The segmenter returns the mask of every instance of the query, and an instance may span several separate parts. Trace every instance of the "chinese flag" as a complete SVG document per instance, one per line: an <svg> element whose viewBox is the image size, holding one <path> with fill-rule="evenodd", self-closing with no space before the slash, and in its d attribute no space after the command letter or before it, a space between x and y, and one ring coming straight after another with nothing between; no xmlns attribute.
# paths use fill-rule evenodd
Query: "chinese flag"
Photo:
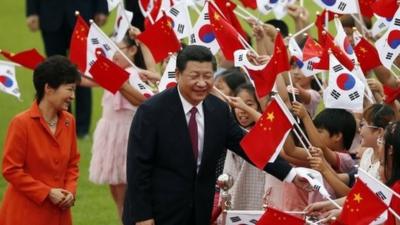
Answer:
<svg viewBox="0 0 400 225"><path fill-rule="evenodd" d="M139 40L147 46L151 52L154 58L157 63L161 61L167 57L169 53L173 53L179 51L181 46L179 41L172 27L172 21L170 17L164 16L155 23L149 27L147 27L145 31L136 37ZM162 40L162 43L159 41Z"/></svg>
<svg viewBox="0 0 400 225"><path fill-rule="evenodd" d="M239 39L239 34L232 25L219 14L213 4L208 4L209 6L210 23L212 26L218 43L220 47L222 52L227 60L234 61L234 51L245 48Z"/></svg>
<svg viewBox="0 0 400 225"><path fill-rule="evenodd" d="M94 80L101 86L111 92L115 94L119 90L122 85L129 77L129 73L102 55L97 55L97 59L91 68L90 67L89 73L92 74Z"/></svg>
<svg viewBox="0 0 400 225"><path fill-rule="evenodd" d="M0 50L0 54L1 54L5 57L11 61L19 64L29 69L30 69L34 70L38 64L39 64L45 60L44 56L43 56L35 49L32 49L24 51L17 53L12 53L2 50Z"/></svg>
<svg viewBox="0 0 400 225"><path fill-rule="evenodd" d="M374 4L373 2L372 8L374 12L375 13L380 16L383 17L390 19L392 19L398 8L397 1L398 0L377 0Z"/></svg>
<svg viewBox="0 0 400 225"><path fill-rule="evenodd" d="M323 31L324 31L326 13L328 13L328 22L334 19L335 13L332 12L328 10L324 9L322 13L316 16L315 24L317 28L318 34L318 38L321 44L324 44L321 42L322 32ZM335 15L341 16L341 14L337 14Z"/></svg>
<svg viewBox="0 0 400 225"><path fill-rule="evenodd" d="M370 18L374 15L373 12L372 6L375 2L377 0L359 0L359 5L361 13L364 16Z"/></svg>
<svg viewBox="0 0 400 225"><path fill-rule="evenodd" d="M241 141L240 144L248 157L258 168L263 169L267 165L269 161L274 161L276 156L278 155L293 125L292 121L288 117L285 112L286 110L280 105L285 103L279 103L277 99L273 98L269 105L266 108L263 114L252 129L246 135Z"/></svg>
<svg viewBox="0 0 400 225"><path fill-rule="evenodd" d="M225 17L229 24L233 26L238 33L247 41L248 41L247 34L242 27L234 11L237 6L236 4L229 0L215 0L215 2L218 7L222 13Z"/></svg>
<svg viewBox="0 0 400 225"><path fill-rule="evenodd" d="M255 84L258 97L264 97L270 93L275 83L277 76L281 73L289 70L290 68L289 59L286 47L285 47L283 39L280 33L278 33L275 42L274 53L270 60L264 69L257 71L247 69L251 78L252 78Z"/></svg>
<svg viewBox="0 0 400 225"><path fill-rule="evenodd" d="M86 57L87 41L87 37L89 32L89 28L85 21L84 20L80 15L78 15L76 21L75 27L71 38L70 47L70 55L69 55L71 62L75 63L80 71L83 73L86 71Z"/></svg>
<svg viewBox="0 0 400 225"><path fill-rule="evenodd" d="M329 68L329 54L328 50L331 50L331 53L337 58L340 63L350 71L353 71L354 67L354 63L347 56L334 42L334 40L332 36L328 32L324 32L322 38L323 38L320 42L320 43L323 47L324 51L320 62L314 64L314 68L326 70L330 69Z"/></svg>
<svg viewBox="0 0 400 225"><path fill-rule="evenodd" d="M144 25L145 29L152 26L151 20L149 18L150 15L152 19L155 23L161 9L162 1L163 0L140 0L139 2L139 6L142 7L144 12L145 12L144 17L145 15Z"/></svg>
<svg viewBox="0 0 400 225"><path fill-rule="evenodd" d="M315 41L309 36L307 36L306 42L305 42L303 50L303 61L306 61L312 58L317 57L321 57L323 54L323 49L320 44Z"/></svg>
<svg viewBox="0 0 400 225"><path fill-rule="evenodd" d="M256 92L258 97L261 98L269 94L274 86L275 80L271 79L269 79L265 80L263 76L264 70L255 71L250 69L246 68L248 72L249 75L253 81L255 86Z"/></svg>
<svg viewBox="0 0 400 225"><path fill-rule="evenodd" d="M370 224L374 220L386 210L387 210L387 205L373 192L368 188L364 182L358 179L350 192L347 196L342 212L339 219L342 223L352 225L361 225Z"/></svg>
<svg viewBox="0 0 400 225"><path fill-rule="evenodd" d="M268 206L266 211L259 220L256 225L281 225L285 224L290 225L304 225L305 221L304 220L294 216L270 207L269 208Z"/></svg>
<svg viewBox="0 0 400 225"><path fill-rule="evenodd" d="M400 88L392 88L388 86L384 85L383 87L385 96L385 103L390 104L394 102L399 96L400 98Z"/></svg>
<svg viewBox="0 0 400 225"><path fill-rule="evenodd" d="M371 70L381 65L382 65L380 60L379 55L375 47L368 41L363 37L362 36L359 42L354 48L355 53L360 64L362 71L366 74Z"/></svg>
<svg viewBox="0 0 400 225"><path fill-rule="evenodd" d="M248 8L255 9L257 9L257 4L256 0L240 0L240 1L243 5L244 6Z"/></svg>

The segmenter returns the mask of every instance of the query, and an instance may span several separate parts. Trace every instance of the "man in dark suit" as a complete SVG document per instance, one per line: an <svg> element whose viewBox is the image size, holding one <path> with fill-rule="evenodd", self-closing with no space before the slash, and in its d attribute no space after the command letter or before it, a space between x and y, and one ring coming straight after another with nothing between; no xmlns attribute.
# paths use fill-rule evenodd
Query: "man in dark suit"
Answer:
<svg viewBox="0 0 400 225"><path fill-rule="evenodd" d="M224 149L229 149L249 161L239 144L244 135L243 131L234 120L227 104L209 93L213 87L213 74L215 70L215 61L209 49L205 47L192 45L185 48L178 54L176 76L178 84L176 88L169 89L151 98L139 107L132 123L128 147L127 170L127 190L125 201L123 220L125 225L206 225L210 223L216 177L215 173L217 161ZM295 177L295 172L287 162L278 157L276 161L267 165L265 170L281 180L292 181Z"/></svg>
<svg viewBox="0 0 400 225"><path fill-rule="evenodd" d="M26 0L26 11L28 28L32 31L37 31L39 28L44 42L45 51L47 56L58 55L62 55L66 56L69 48L72 33L76 18L75 11L79 11L82 17L87 21L92 18L101 27L106 21L108 11L107 0L102 0ZM91 112L92 96L90 88L78 86L76 90L76 117L77 133L79 137L83 137L89 133L90 122L91 118Z"/></svg>

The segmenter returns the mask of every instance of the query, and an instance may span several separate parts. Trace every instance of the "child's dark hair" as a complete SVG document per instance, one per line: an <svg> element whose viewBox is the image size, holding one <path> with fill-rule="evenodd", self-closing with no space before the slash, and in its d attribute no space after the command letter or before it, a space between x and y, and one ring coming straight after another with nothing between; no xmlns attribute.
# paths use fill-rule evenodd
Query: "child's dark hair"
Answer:
<svg viewBox="0 0 400 225"><path fill-rule="evenodd" d="M398 120L397 122L391 123L387 126L385 130L384 141L385 141L384 148L385 149L384 160L385 176L387 179L387 185L389 186L393 185L396 181L400 180L400 123ZM387 172L388 164L388 158L392 156L391 174L389 178L388 176L388 170ZM390 156L390 147L392 150L392 155Z"/></svg>
<svg viewBox="0 0 400 225"><path fill-rule="evenodd" d="M255 99L257 106L257 111L261 112L261 106L257 99L256 92L254 86L250 83L244 83L240 85L234 90L234 96L238 97L237 96L240 92L245 91L251 96ZM235 119L238 124L239 124L239 122L234 111L232 111L234 119ZM254 125L255 122L254 121L252 125L251 123L251 126Z"/></svg>
<svg viewBox="0 0 400 225"><path fill-rule="evenodd" d="M319 129L324 129L328 131L330 136L341 133L343 140L343 147L348 150L351 147L356 130L356 122L354 116L349 112L343 109L326 108L317 115L314 120L314 125Z"/></svg>
<svg viewBox="0 0 400 225"><path fill-rule="evenodd" d="M137 67L144 69L147 69L142 51L141 52L141 47L138 45L137 44L135 40L131 39L128 33L128 31L122 40L127 46L128 47L136 46L137 47L137 51L133 59L131 59Z"/></svg>
<svg viewBox="0 0 400 225"><path fill-rule="evenodd" d="M240 69L235 67L233 68L228 69L221 74L220 77L227 85L233 92L241 85L246 83L247 81L246 76L242 73Z"/></svg>
<svg viewBox="0 0 400 225"><path fill-rule="evenodd" d="M395 114L392 108L387 105L383 104L373 104L364 110L363 114L363 118L368 122L368 124L382 128L385 128L389 123L395 119Z"/></svg>
<svg viewBox="0 0 400 225"><path fill-rule="evenodd" d="M33 81L36 92L36 98L39 103L43 99L44 95L45 84L48 84L51 88L56 89L64 84L70 84L72 83L79 84L81 80L81 75L74 64L71 63L69 59L64 56L59 55L55 55L48 58L36 67L33 73Z"/></svg>

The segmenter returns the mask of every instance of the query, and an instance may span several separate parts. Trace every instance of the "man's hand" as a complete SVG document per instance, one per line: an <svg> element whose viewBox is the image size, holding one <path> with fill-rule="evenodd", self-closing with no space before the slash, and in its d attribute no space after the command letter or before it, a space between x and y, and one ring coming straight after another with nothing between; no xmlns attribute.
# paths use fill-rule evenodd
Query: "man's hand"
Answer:
<svg viewBox="0 0 400 225"><path fill-rule="evenodd" d="M35 32L38 30L39 30L39 16L37 15L31 15L27 17L26 22L28 27L30 31Z"/></svg>
<svg viewBox="0 0 400 225"><path fill-rule="evenodd" d="M94 16L94 21L96 24L97 25L100 27L104 25L106 23L107 19L107 15L102 13L99 13Z"/></svg>
<svg viewBox="0 0 400 225"><path fill-rule="evenodd" d="M148 220L137 222L136 221L136 225L155 225L154 219L150 219Z"/></svg>

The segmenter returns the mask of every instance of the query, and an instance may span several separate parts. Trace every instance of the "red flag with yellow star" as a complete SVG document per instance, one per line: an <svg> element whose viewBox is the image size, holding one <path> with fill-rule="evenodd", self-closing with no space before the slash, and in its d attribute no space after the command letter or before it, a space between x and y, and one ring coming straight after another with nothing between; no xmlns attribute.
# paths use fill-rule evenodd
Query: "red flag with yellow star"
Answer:
<svg viewBox="0 0 400 225"><path fill-rule="evenodd" d="M250 131L241 141L240 144L248 157L258 168L263 169L269 162L273 162L276 158L281 150L286 138L293 126L294 119L283 102L279 97L274 96L261 117Z"/></svg>
<svg viewBox="0 0 400 225"><path fill-rule="evenodd" d="M24 51L17 53L11 53L7 51L1 50L0 49L0 54L1 54L5 57L11 61L19 64L22 66L26 67L26 68L34 70L38 64L42 62L45 58L35 49L32 49Z"/></svg>
<svg viewBox="0 0 400 225"><path fill-rule="evenodd" d="M273 225L271 224L278 225L284 224L293 225L304 225L305 221L304 220L294 216L270 207L269 208L268 206L266 211L258 221L256 225Z"/></svg>
<svg viewBox="0 0 400 225"><path fill-rule="evenodd" d="M381 65L383 65L382 64L380 60L379 55L374 45L373 45L363 37L362 36L360 40L358 43L354 48L355 53L360 64L360 66L364 74L366 74L371 70Z"/></svg>
<svg viewBox="0 0 400 225"><path fill-rule="evenodd" d="M72 62L77 65L78 68L83 74L86 70L86 58L87 50L86 52L87 46L87 37L89 32L89 28L87 24L84 20L79 14L77 17L75 26L72 35L70 43L70 53L69 57L71 61Z"/></svg>
<svg viewBox="0 0 400 225"><path fill-rule="evenodd" d="M107 90L115 94L118 91L125 81L127 81L129 77L129 73L120 67L104 56L100 54L97 55L97 59L88 72L93 76L93 79L101 86Z"/></svg>
<svg viewBox="0 0 400 225"><path fill-rule="evenodd" d="M214 5L210 3L209 5L210 24L212 25L216 38L221 50L227 60L234 61L234 53L236 50L245 49L245 48L240 40L240 35L236 29L218 12Z"/></svg>
<svg viewBox="0 0 400 225"><path fill-rule="evenodd" d="M364 182L358 179L350 192L347 196L342 212L339 219L342 223L350 225L361 225L370 224L374 220L386 210L387 210L387 206L374 192L370 190Z"/></svg>
<svg viewBox="0 0 400 225"><path fill-rule="evenodd" d="M173 53L179 51L181 46L179 41L173 29L172 24L172 19L165 15L155 23L149 27L147 27L145 31L136 37L139 40L148 47L157 63L161 61L167 57L169 53ZM159 41L162 40L162 43Z"/></svg>

